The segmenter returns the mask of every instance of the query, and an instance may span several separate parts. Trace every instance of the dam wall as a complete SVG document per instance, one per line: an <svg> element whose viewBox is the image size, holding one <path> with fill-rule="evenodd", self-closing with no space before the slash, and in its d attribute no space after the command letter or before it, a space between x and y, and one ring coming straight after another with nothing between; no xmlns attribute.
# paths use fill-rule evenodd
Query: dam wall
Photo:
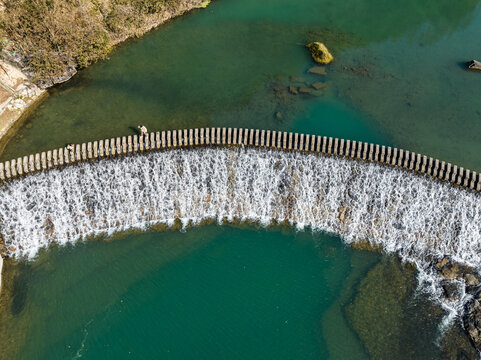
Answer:
<svg viewBox="0 0 481 360"><path fill-rule="evenodd" d="M120 157L145 152L182 148L213 146L225 147L234 146L239 146L276 149L286 151L296 151L349 158L362 161L388 165L444 181L456 186L478 192L481 191L481 174L425 155L387 146L323 136L266 130L235 128L201 128L153 132L143 135L132 135L73 145L73 149L61 148L17 158L0 163L0 182L55 168L106 158Z"/></svg>

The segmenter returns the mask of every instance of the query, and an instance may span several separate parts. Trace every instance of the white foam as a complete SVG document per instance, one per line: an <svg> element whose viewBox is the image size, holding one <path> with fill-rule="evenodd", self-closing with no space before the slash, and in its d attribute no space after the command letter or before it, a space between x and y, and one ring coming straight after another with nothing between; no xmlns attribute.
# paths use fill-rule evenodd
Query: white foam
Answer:
<svg viewBox="0 0 481 360"><path fill-rule="evenodd" d="M74 166L29 176L0 186L0 231L5 240L11 256L33 258L41 247L46 247L53 241L62 244L74 242L92 235L146 227L158 223L173 224L177 218L185 225L198 224L202 219L255 221L266 225L274 221L288 221L302 230L307 225L315 231L324 231L340 235L346 243L366 241L417 265L421 282L435 297L440 298L439 282L431 266L431 259L451 255L455 261L478 268L481 264L481 201L478 195L417 175L389 167L343 159L318 156L313 154L246 149L203 148L195 150L174 150ZM445 307L452 312L459 311L463 303L446 303Z"/></svg>

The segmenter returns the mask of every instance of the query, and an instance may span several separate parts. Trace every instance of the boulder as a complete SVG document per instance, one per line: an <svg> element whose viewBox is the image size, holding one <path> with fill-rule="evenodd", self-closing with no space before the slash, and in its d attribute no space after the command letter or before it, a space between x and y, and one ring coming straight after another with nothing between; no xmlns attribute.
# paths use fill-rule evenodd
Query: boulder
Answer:
<svg viewBox="0 0 481 360"><path fill-rule="evenodd" d="M480 283L480 281L474 274L468 273L464 275L464 279L467 285L470 286L478 286Z"/></svg>
<svg viewBox="0 0 481 360"><path fill-rule="evenodd" d="M325 45L321 42L313 42L306 45L306 47L310 50L312 57L317 63L321 64L326 65L332 62L334 59L333 55L331 54Z"/></svg>
<svg viewBox="0 0 481 360"><path fill-rule="evenodd" d="M473 299L467 304L465 308L465 312L463 318L464 327L469 335L471 341L478 351L481 351L481 305L478 299Z"/></svg>
<svg viewBox="0 0 481 360"><path fill-rule="evenodd" d="M450 301L455 301L455 300L460 298L461 296L461 292L459 286L454 281L450 281L444 280L441 284L443 288L445 297Z"/></svg>

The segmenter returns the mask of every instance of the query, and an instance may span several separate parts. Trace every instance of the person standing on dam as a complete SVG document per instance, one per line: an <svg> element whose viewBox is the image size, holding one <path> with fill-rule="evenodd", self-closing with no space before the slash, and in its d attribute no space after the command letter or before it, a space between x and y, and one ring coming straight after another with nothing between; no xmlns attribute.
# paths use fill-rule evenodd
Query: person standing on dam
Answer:
<svg viewBox="0 0 481 360"><path fill-rule="evenodd" d="M140 135L145 136L149 135L148 134L148 131L146 127L143 125L139 125L138 128L140 131Z"/></svg>

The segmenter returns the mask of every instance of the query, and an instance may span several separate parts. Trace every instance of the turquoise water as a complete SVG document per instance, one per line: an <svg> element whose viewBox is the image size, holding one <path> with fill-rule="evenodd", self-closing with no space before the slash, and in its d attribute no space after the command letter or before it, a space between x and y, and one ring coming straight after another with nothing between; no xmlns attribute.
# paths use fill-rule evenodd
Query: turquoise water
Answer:
<svg viewBox="0 0 481 360"><path fill-rule="evenodd" d="M346 248L339 239L279 229L268 230L211 226L180 232L149 233L129 236L109 243L94 241L63 248L52 248L33 262L22 266L13 282L13 302L2 315L3 333L16 340L1 347L10 359L102 359L106 358L127 359L243 358L324 359L333 358L368 359L367 354L344 314L343 306L349 303L361 278L374 266L379 266L381 255ZM438 358L438 352L433 342L416 343L416 339L411 337L405 345L407 355L422 358ZM426 322L426 316L415 311L416 318L409 317L409 323L429 335L437 332L435 322ZM405 324L399 325L399 314L394 314L377 326L381 329L391 329L397 336L406 331ZM383 309L386 294L372 294L381 313L388 309ZM404 278L404 286L412 291L413 275ZM394 283L397 278L389 273L391 268L387 266L382 270ZM406 305L400 297L398 307ZM402 353L396 358L407 358Z"/></svg>
<svg viewBox="0 0 481 360"><path fill-rule="evenodd" d="M462 61L481 57L478 35L481 31L480 1L372 1L284 0L256 1L218 0L205 9L195 11L117 49L109 60L93 65L67 83L51 90L49 98L34 111L0 156L4 160L74 142L82 142L134 133L136 126L143 123L151 130L207 126L234 126L298 131L387 144L422 152L481 171L480 151L481 131L480 75L463 70ZM9 359L200 358L366 359L371 358L446 358L464 347L469 355L472 350L463 335L449 336L450 348L439 344L441 311L415 293L415 276L386 256L346 248L339 239L326 235L260 229L250 226L238 228L210 226L180 232L174 231L134 234L110 241L92 241L65 248L51 247L32 262L7 262L4 289L1 298L0 328L3 334L0 357ZM313 62L301 44L312 40L323 40L337 57L324 76L307 74ZM315 81L326 82L326 89L313 96L293 95L286 90L289 85L309 87Z"/></svg>
<svg viewBox="0 0 481 360"><path fill-rule="evenodd" d="M477 96L479 89L479 74L467 72L459 63L481 56L476 35L481 32L481 17L477 1L440 1L424 4L414 0L402 3L367 0L338 3L325 0L302 1L278 0L266 2L223 0L168 23L159 30L121 46L108 61L99 63L84 71L66 84L51 91L51 96L27 121L1 157L7 159L35 151L61 146L65 144L124 135L141 123L154 130L200 126L246 126L288 130L299 129L301 114L314 119L305 130L326 135L344 135L363 141L363 131L333 132L331 128L348 128L354 123L378 134L377 141L421 152L476 169L481 167L476 153L479 149L481 108ZM328 68L326 76L310 75L305 72L314 64L302 44L311 40L323 40L337 58ZM287 85L306 86L316 81L326 82L328 88L318 97L292 95L287 92ZM350 120L344 125L344 115L325 113L326 117L314 118L309 109L322 108L322 104L348 109ZM302 77L307 84L293 83L290 76Z"/></svg>

